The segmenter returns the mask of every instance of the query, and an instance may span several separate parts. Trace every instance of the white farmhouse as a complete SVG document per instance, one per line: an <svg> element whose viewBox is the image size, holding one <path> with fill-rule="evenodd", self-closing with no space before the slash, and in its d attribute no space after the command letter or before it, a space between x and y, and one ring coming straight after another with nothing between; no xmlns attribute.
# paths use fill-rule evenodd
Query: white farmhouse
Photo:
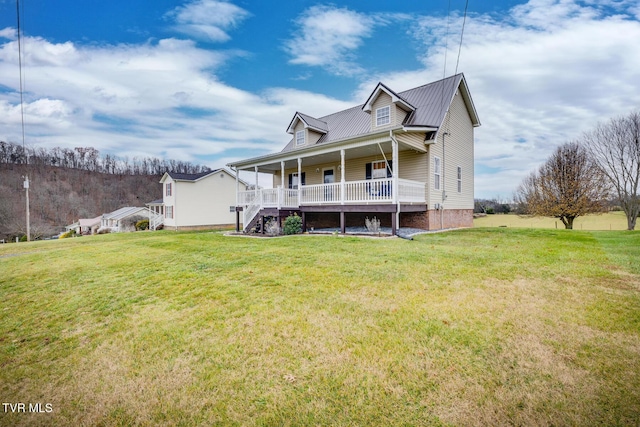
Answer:
<svg viewBox="0 0 640 427"><path fill-rule="evenodd" d="M241 180L236 183L236 176L225 169L218 169L198 174L185 174L170 172L165 173L160 181L163 186L163 192L162 209L164 213L164 227L168 229L181 230L196 229L221 228L234 225L235 220L236 192L236 184L241 191L246 191L247 184Z"/></svg>

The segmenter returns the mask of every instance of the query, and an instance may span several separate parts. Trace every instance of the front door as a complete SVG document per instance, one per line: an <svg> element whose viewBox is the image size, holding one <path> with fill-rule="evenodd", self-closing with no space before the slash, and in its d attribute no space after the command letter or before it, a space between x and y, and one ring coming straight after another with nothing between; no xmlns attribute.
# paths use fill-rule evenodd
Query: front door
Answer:
<svg viewBox="0 0 640 427"><path fill-rule="evenodd" d="M327 169L323 170L323 183L326 184L332 184L335 182L334 175L334 170L332 167L331 169ZM334 194L333 193L333 186L329 186L325 188L325 201L333 201Z"/></svg>

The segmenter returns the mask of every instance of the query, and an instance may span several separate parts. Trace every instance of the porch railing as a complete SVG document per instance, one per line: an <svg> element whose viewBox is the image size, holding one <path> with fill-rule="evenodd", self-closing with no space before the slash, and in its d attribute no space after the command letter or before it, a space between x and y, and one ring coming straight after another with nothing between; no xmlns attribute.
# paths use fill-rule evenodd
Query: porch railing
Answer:
<svg viewBox="0 0 640 427"><path fill-rule="evenodd" d="M238 192L239 205L245 206L244 220L251 220L260 209L268 207L299 207L298 197L302 205L370 203L389 203L394 201L394 187L392 178L380 179L354 181L348 181L344 183L344 194L342 194L342 183L333 183L302 186L300 190L279 188L273 189L261 189L257 191ZM425 183L403 179L397 179L397 201L404 203L426 203L425 190ZM246 211L251 207L251 212Z"/></svg>

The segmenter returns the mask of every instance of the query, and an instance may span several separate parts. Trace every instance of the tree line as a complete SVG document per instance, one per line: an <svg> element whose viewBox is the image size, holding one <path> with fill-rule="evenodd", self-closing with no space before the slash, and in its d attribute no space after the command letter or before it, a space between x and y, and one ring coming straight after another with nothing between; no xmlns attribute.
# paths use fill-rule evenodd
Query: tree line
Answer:
<svg viewBox="0 0 640 427"><path fill-rule="evenodd" d="M607 209L608 201L614 197L627 218L627 230L634 230L640 209L640 110L627 115L614 118L605 123L599 123L593 130L586 132L576 140L568 142L558 147L545 163L528 175L519 186L514 197L520 211L530 215L555 217L561 220L567 229L572 229L574 219L585 214L602 212Z"/></svg>
<svg viewBox="0 0 640 427"><path fill-rule="evenodd" d="M15 143L0 141L0 164L22 164L38 166L49 166L67 168L114 175L161 175L169 171L179 173L193 174L207 172L212 170L205 166L193 164L185 161L160 159L153 157L135 157L131 159L107 154L102 155L98 150L92 147L75 147L74 149L57 147L53 148L35 147L24 147Z"/></svg>

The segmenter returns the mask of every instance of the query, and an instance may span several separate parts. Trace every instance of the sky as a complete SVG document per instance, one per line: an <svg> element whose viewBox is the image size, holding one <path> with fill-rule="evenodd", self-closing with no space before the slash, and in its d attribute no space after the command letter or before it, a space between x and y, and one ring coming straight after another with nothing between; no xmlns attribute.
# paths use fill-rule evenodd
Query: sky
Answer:
<svg viewBox="0 0 640 427"><path fill-rule="evenodd" d="M285 131L296 110L317 118L364 102L379 81L398 93L463 71L482 125L475 132L475 197L509 200L521 179L547 159L558 145L575 139L598 124L640 108L640 4L635 0L532 0L528 1L452 0L390 2L381 0L351 1L194 0L190 1L155 0L151 2L23 0L19 2L22 37L23 90L26 145L34 147L90 147L123 157L149 156L183 160L218 168L232 161L280 151L291 138ZM0 140L22 143L16 0L0 0Z"/></svg>

